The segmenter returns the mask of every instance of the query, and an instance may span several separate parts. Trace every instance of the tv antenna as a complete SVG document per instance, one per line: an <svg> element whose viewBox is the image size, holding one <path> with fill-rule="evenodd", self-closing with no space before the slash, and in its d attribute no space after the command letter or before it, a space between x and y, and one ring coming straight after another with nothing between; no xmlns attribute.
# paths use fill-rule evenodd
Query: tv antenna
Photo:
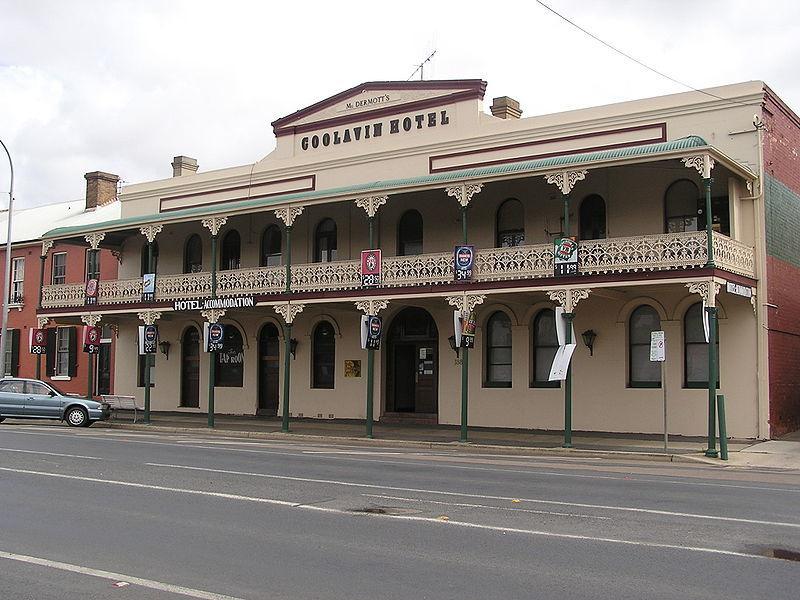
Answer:
<svg viewBox="0 0 800 600"><path fill-rule="evenodd" d="M424 80L424 67L426 63L430 62L435 54L436 54L437 50L433 50L433 52L425 59L421 62L408 78L407 81L409 81L415 76L418 71L420 75L420 80Z"/></svg>

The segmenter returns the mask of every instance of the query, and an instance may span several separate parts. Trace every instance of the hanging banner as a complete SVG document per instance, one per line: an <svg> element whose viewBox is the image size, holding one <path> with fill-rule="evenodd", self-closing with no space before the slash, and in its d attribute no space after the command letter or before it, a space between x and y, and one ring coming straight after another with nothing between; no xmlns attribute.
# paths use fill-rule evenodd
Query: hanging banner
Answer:
<svg viewBox="0 0 800 600"><path fill-rule="evenodd" d="M86 281L85 290L85 305L93 305L97 304L98 299L99 281L98 279L90 279Z"/></svg>
<svg viewBox="0 0 800 600"><path fill-rule="evenodd" d="M476 323L475 312L469 312L466 317L462 317L461 334L461 347L466 348L473 348L475 343Z"/></svg>
<svg viewBox="0 0 800 600"><path fill-rule="evenodd" d="M142 302L152 302L155 297L155 283L156 273L148 273L143 275L142 280Z"/></svg>
<svg viewBox="0 0 800 600"><path fill-rule="evenodd" d="M709 343L709 315L706 309L707 309L705 300L703 300L701 309L702 311L702 322L704 331L704 335L705 343Z"/></svg>
<svg viewBox="0 0 800 600"><path fill-rule="evenodd" d="M556 331L558 343L559 346L564 346L566 343L566 322L563 316L565 311L563 307L557 306L554 310ZM574 343L577 340L574 328L574 323L572 323L571 330L571 339Z"/></svg>
<svg viewBox="0 0 800 600"><path fill-rule="evenodd" d="M559 238L554 241L554 273L555 277L564 276L578 275L578 242L573 238L567 237L565 238Z"/></svg>
<svg viewBox="0 0 800 600"><path fill-rule="evenodd" d="M206 352L218 352L222 350L224 346L224 325L220 323L210 323L206 322L204 325L204 346Z"/></svg>
<svg viewBox="0 0 800 600"><path fill-rule="evenodd" d="M101 328L96 326L84 326L83 331L83 352L90 354L97 354L100 350Z"/></svg>
<svg viewBox="0 0 800 600"><path fill-rule="evenodd" d="M475 253L473 245L461 245L454 248L454 278L456 282L467 282L473 280Z"/></svg>
<svg viewBox="0 0 800 600"><path fill-rule="evenodd" d="M361 318L361 345L362 349L368 349L379 350L380 346L382 331L382 321L381 317L369 315L363 315Z"/></svg>
<svg viewBox="0 0 800 600"><path fill-rule="evenodd" d="M458 310L454 310L453 314L454 326L455 348L461 348L462 330L462 325L461 312Z"/></svg>
<svg viewBox="0 0 800 600"><path fill-rule="evenodd" d="M549 381L565 380L566 378L572 356L576 348L577 344L572 344L563 345L559 347L554 357L549 376Z"/></svg>
<svg viewBox="0 0 800 600"><path fill-rule="evenodd" d="M380 248L372 250L365 250L361 251L361 281L362 287L375 287L381 285L381 269L382 257Z"/></svg>
<svg viewBox="0 0 800 600"><path fill-rule="evenodd" d="M151 354L155 354L157 349L158 341L158 331L157 326L153 325L138 326L139 336L139 355Z"/></svg>
<svg viewBox="0 0 800 600"><path fill-rule="evenodd" d="M46 341L47 337L45 329L33 328L29 330L29 350L31 354L42 355L46 354Z"/></svg>

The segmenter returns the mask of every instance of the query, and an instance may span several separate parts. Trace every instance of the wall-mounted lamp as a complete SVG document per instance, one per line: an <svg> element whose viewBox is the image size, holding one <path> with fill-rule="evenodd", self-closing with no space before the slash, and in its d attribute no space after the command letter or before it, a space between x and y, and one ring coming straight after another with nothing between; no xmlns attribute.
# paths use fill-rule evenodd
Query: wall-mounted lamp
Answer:
<svg viewBox="0 0 800 600"><path fill-rule="evenodd" d="M451 335L448 339L448 340L451 350L453 350L456 355L456 357L460 357L460 351L458 347L456 345L456 340L455 335Z"/></svg>
<svg viewBox="0 0 800 600"><path fill-rule="evenodd" d="M170 347L171 345L169 341L161 341L159 344L160 351L163 353L168 361L168 356Z"/></svg>
<svg viewBox="0 0 800 600"><path fill-rule="evenodd" d="M294 338L291 338L289 344L290 342L290 353L293 359L296 358L296 352L298 344L298 340Z"/></svg>
<svg viewBox="0 0 800 600"><path fill-rule="evenodd" d="M597 334L591 329L590 329L582 333L582 338L584 343L590 352L590 356L593 356L593 348L594 342L597 336Z"/></svg>

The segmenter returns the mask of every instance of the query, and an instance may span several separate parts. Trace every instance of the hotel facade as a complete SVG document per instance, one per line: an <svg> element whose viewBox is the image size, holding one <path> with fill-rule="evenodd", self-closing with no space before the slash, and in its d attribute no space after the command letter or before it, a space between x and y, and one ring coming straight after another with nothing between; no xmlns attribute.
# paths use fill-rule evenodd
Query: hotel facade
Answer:
<svg viewBox="0 0 800 600"><path fill-rule="evenodd" d="M175 157L172 178L122 187L119 219L49 230L43 241L111 249L120 259L118 280L101 280L96 304L88 305L83 284L44 284L38 318L48 325L111 324L116 332L115 393L134 395L153 410L239 414L557 430L662 433L666 407L669 434L706 435L711 399L719 392L727 399L727 435L739 438L772 438L800 427L799 317L800 221L800 120L763 82L756 82L526 118L511 97L494 98L489 114L482 109L486 83L480 80L364 83L273 122L276 150L252 164L200 173L194 158ZM474 347L454 349L454 311L475 315ZM569 381L551 380L551 367L561 344L576 342ZM362 350L362 316L381 317L380 349ZM158 351L140 357L139 330L149 324L158 327ZM665 332L665 363L650 360L652 331ZM205 352L205 329L221 334L217 352ZM554 258L566 238L578 264ZM381 249L379 268L360 259L367 249ZM557 339L556 321L573 324L566 341ZM460 245L472 248L457 266Z"/></svg>

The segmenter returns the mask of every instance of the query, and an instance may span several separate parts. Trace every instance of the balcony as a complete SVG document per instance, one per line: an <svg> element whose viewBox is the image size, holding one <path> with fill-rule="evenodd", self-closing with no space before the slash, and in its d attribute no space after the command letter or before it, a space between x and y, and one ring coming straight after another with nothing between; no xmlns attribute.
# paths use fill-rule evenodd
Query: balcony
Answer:
<svg viewBox="0 0 800 600"><path fill-rule="evenodd" d="M581 275L591 275L671 270L703 267L707 263L706 232L686 232L584 241L579 244L579 269ZM553 276L553 247L551 243L505 248L478 249L476 253L475 280L480 282L546 278ZM453 258L451 252L383 258L382 288L445 284L453 282ZM297 264L292 266L291 290L295 292L316 292L357 289L361 287L360 260L325 263ZM229 296L279 293L285 290L285 267L278 266L221 271L217 273L217 294L222 297ZM158 275L156 282L156 297L159 302L210 297L211 275L207 272L172 275ZM713 241L715 263L718 269L755 279L754 248L714 232ZM98 304L103 305L121 305L141 302L142 279L104 281L100 283ZM43 289L42 308L82 307L85 301L83 284L46 285Z"/></svg>

